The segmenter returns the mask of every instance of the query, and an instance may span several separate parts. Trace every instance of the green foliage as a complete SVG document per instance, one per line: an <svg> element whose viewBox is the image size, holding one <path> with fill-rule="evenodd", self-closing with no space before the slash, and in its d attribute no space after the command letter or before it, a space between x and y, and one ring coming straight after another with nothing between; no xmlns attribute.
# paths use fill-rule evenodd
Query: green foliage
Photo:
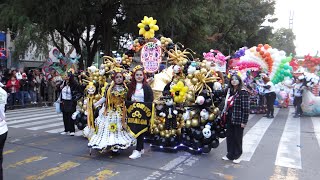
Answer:
<svg viewBox="0 0 320 180"><path fill-rule="evenodd" d="M157 33L172 38L175 42L179 42L196 51L201 55L203 51L207 51L212 48L218 49L227 54L245 45L250 46L259 43L269 42L272 28L260 26L265 21L273 22L277 20L268 17L274 13L274 0L199 0L195 1L187 0L163 0L159 1L143 0L29 0L3 0L2 6L8 7L5 13L9 15L0 21L0 25L5 24L11 29L20 30L25 30L26 27L39 29L42 35L50 35L52 42L63 52L63 44L60 37L62 37L72 44L78 53L82 55L83 60L87 61L86 65L91 65L97 50L103 50L105 54L110 54L111 50L116 50L121 49L119 42L120 37L138 36L138 30L137 25L145 15L157 19L160 29ZM27 38L16 38L19 40L28 41ZM35 38L30 34L29 38ZM1 12L3 18L4 12ZM40 35L36 33L35 37Z"/></svg>
<svg viewBox="0 0 320 180"><path fill-rule="evenodd" d="M294 56L296 54L295 49L296 48L294 44L296 37L293 32L292 29L280 28L282 29L279 29L275 32L273 37L272 40L272 46L275 48L277 48L285 51L288 56L291 52Z"/></svg>

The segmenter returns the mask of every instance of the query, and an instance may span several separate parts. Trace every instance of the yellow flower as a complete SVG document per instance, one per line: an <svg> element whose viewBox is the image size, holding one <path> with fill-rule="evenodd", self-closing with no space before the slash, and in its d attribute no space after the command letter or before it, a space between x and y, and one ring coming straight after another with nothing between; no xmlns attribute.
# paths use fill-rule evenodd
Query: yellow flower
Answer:
<svg viewBox="0 0 320 180"><path fill-rule="evenodd" d="M188 88L188 87L183 85L185 84L181 81L180 81L171 88L173 89L170 89L170 92L173 93L174 101L174 102L179 103L183 103L185 100L187 94Z"/></svg>
<svg viewBox="0 0 320 180"><path fill-rule="evenodd" d="M117 129L117 125L114 123L110 123L108 127L110 132L116 132Z"/></svg>
<svg viewBox="0 0 320 180"><path fill-rule="evenodd" d="M150 39L154 37L155 33L155 31L158 31L159 29L160 28L156 25L157 21L158 20L153 19L153 17L150 17L150 18L146 16L143 17L145 18L141 21L142 22L138 24L139 29L140 27L139 34L139 35L143 35L146 39Z"/></svg>

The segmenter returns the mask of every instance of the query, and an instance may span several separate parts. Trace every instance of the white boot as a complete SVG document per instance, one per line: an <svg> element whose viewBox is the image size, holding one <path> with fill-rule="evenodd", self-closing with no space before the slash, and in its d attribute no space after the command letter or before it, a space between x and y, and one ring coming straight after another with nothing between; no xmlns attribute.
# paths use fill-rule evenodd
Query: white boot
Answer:
<svg viewBox="0 0 320 180"><path fill-rule="evenodd" d="M128 157L131 159L136 159L141 157L141 152L140 151L134 150L133 153Z"/></svg>

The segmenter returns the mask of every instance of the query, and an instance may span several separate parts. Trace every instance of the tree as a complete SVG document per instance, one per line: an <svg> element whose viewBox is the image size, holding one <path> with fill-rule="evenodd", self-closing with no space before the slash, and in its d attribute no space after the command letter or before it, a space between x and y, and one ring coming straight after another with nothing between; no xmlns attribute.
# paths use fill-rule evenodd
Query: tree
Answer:
<svg viewBox="0 0 320 180"><path fill-rule="evenodd" d="M294 42L296 38L295 34L293 33L292 29L281 28L281 29L276 30L276 31L273 36L272 41L272 46L275 48L277 48L285 51L287 55L291 54L291 52L294 56L296 54L295 49L296 48Z"/></svg>
<svg viewBox="0 0 320 180"><path fill-rule="evenodd" d="M267 19L267 16L273 14L274 8L274 0L200 0L196 1L174 0L150 1L152 0L51 0L43 1L41 0L2 0L9 4L12 12L5 22L12 23L10 18L15 17L23 17L27 19L42 30L44 34L49 34L54 45L58 47L63 54L64 48L60 38L64 38L73 45L77 52L83 55L83 60L87 61L87 65L91 65L95 54L101 48L105 54L111 54L111 50L119 50L119 38L131 36L138 37L138 32L137 25L145 15L154 17L158 22L160 29L158 33L171 38L176 42L179 42L192 49L198 52L206 51L212 48L221 50L225 53L237 49L245 44L253 43L253 38L263 32L260 27L263 22ZM80 67L83 67L82 59L80 59ZM25 26L17 28L21 29Z"/></svg>

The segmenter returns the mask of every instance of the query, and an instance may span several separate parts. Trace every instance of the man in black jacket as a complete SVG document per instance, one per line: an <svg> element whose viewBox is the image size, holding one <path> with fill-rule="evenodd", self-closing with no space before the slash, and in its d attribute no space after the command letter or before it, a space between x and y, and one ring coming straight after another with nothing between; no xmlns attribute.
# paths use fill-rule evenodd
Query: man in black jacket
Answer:
<svg viewBox="0 0 320 180"><path fill-rule="evenodd" d="M29 100L30 95L29 94L29 88L30 90L29 85L30 85L28 79L27 80L27 76L24 72L22 75L22 79L18 82L20 82L20 99L22 107L25 107L25 102Z"/></svg>

